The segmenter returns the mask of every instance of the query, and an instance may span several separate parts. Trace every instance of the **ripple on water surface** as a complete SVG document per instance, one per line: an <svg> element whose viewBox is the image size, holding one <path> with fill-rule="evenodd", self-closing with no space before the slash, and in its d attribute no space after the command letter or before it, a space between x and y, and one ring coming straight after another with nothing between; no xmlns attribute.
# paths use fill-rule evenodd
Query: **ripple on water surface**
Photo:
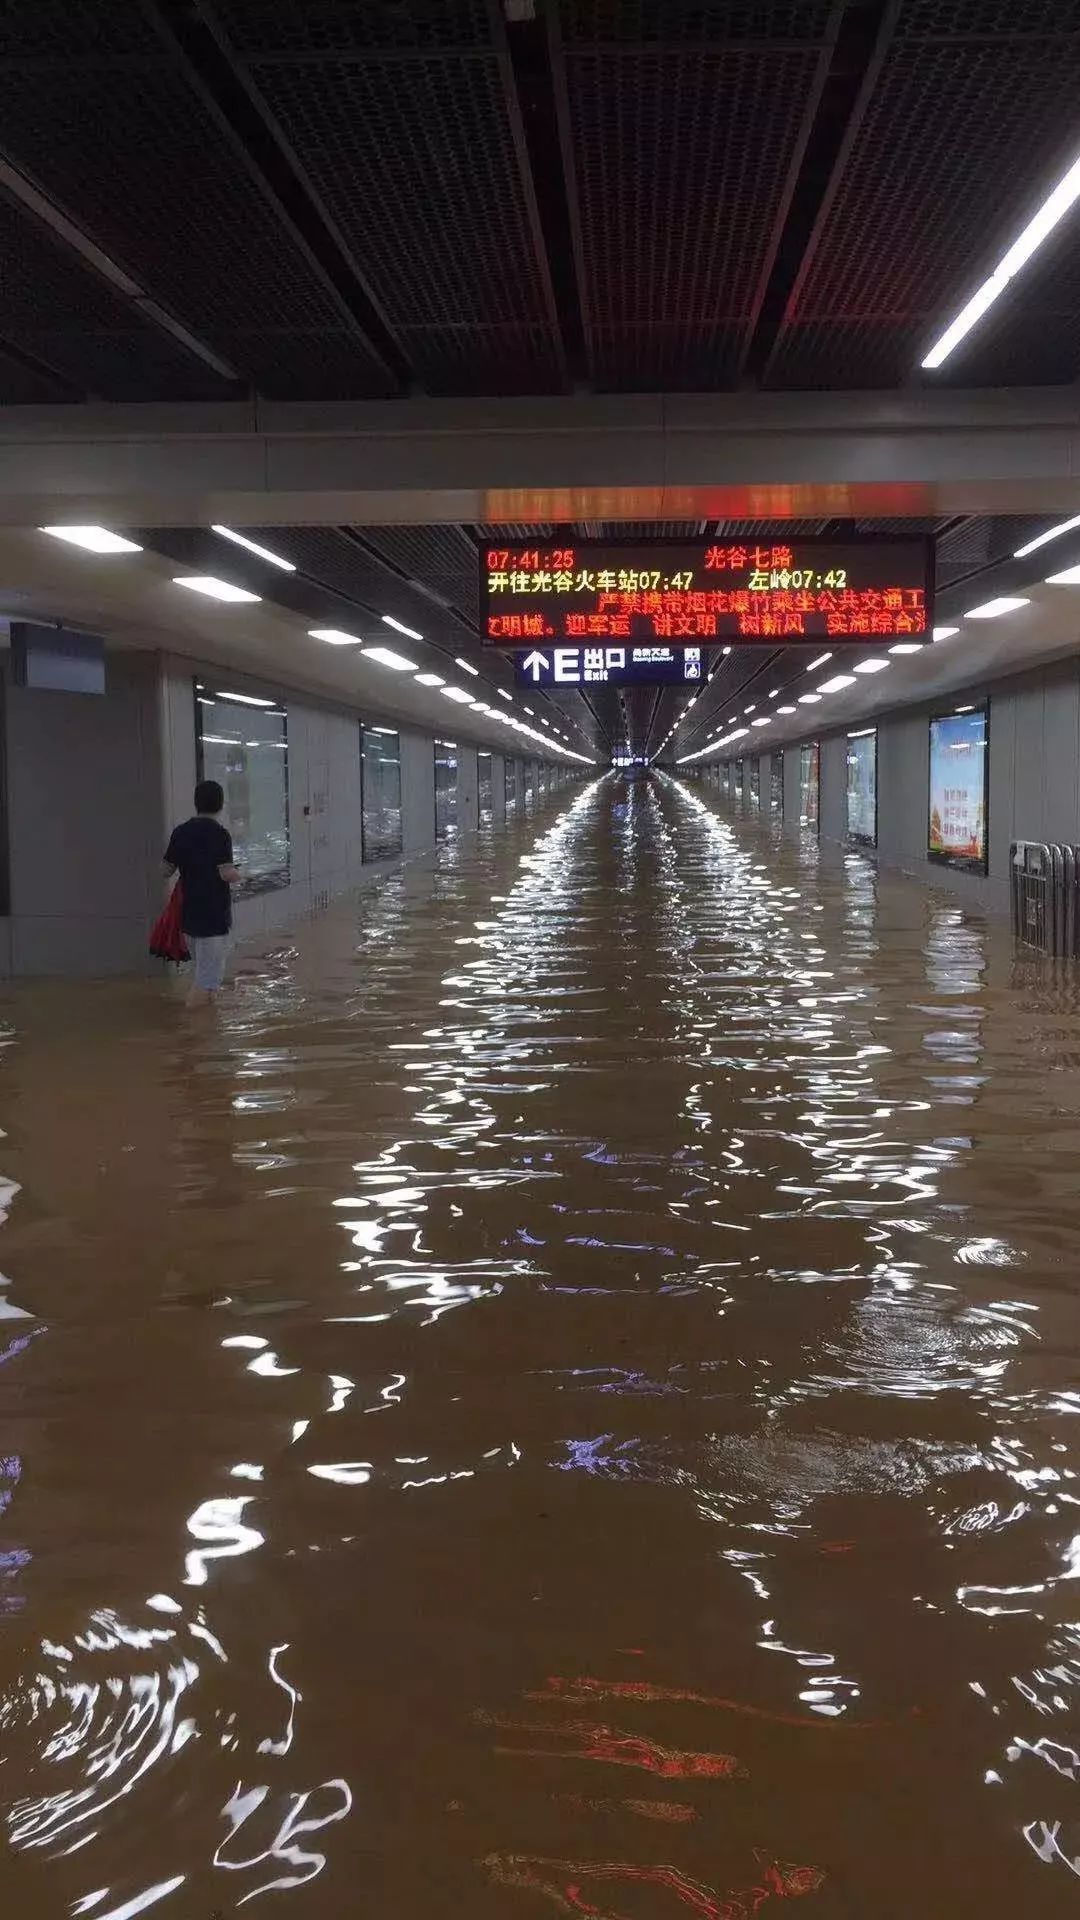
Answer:
<svg viewBox="0 0 1080 1920"><path fill-rule="evenodd" d="M1017 961L1002 930L824 844L785 844L671 778L588 782L502 836L460 843L248 958L216 1023L190 1020L158 982L18 988L2 1038L4 1274L0 1284L0 1798L9 1846L0 1881L12 1912L196 1920L263 1903L300 1916L582 1913L612 1920L747 1916L794 1897L822 1915L1065 1914L1080 1897L1078 1339L1075 1307L1080 1001L1072 977Z"/></svg>

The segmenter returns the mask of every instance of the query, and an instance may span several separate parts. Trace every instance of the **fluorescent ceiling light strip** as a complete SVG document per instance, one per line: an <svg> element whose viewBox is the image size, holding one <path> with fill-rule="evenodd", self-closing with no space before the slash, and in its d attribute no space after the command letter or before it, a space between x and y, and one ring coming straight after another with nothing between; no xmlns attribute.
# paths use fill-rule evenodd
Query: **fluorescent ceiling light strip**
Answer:
<svg viewBox="0 0 1080 1920"><path fill-rule="evenodd" d="M796 707L792 705L784 705L777 709L778 713L785 715L792 715L796 713Z"/></svg>
<svg viewBox="0 0 1080 1920"><path fill-rule="evenodd" d="M363 646L361 638L346 631L333 628L317 628L308 630L309 636L330 645L339 646Z"/></svg>
<svg viewBox="0 0 1080 1920"><path fill-rule="evenodd" d="M215 534L228 540L284 571L295 572L297 567L292 562L253 541L244 535L223 525L215 523L210 528Z"/></svg>
<svg viewBox="0 0 1080 1920"><path fill-rule="evenodd" d="M1016 596L999 596L974 608L968 609L964 617L970 619L990 619L1000 617L1031 603L1026 597Z"/></svg>
<svg viewBox="0 0 1080 1920"><path fill-rule="evenodd" d="M101 526L95 525L49 525L38 528L40 532L100 555L141 552L143 548L136 543Z"/></svg>
<svg viewBox="0 0 1080 1920"><path fill-rule="evenodd" d="M1053 526L1025 544L1015 551L1013 557L1018 559L1026 557L1046 544L1080 527L1080 514Z"/></svg>
<svg viewBox="0 0 1080 1920"><path fill-rule="evenodd" d="M934 369L940 366L967 335L1073 206L1080 194L1080 158L1073 163L1005 253L987 280L980 286L924 357L920 365L925 369Z"/></svg>
<svg viewBox="0 0 1080 1920"><path fill-rule="evenodd" d="M889 654L894 655L909 655L922 650L922 643L916 642L898 642L889 648Z"/></svg>
<svg viewBox="0 0 1080 1920"><path fill-rule="evenodd" d="M875 674L887 668L890 664L887 658L880 656L865 659L855 664L854 670L856 674Z"/></svg>
<svg viewBox="0 0 1080 1920"><path fill-rule="evenodd" d="M416 684L430 688L438 688L446 684L442 677L432 672L423 672L416 675Z"/></svg>
<svg viewBox="0 0 1080 1920"><path fill-rule="evenodd" d="M932 640L936 643L953 636L960 631L959 627L946 625L942 626L935 626L932 631Z"/></svg>
<svg viewBox="0 0 1080 1920"><path fill-rule="evenodd" d="M455 664L457 665L468 674L474 677L480 677L479 669L467 661L459 657L455 657Z"/></svg>
<svg viewBox="0 0 1080 1920"><path fill-rule="evenodd" d="M173 576L173 583L225 603L258 603L261 596L211 575Z"/></svg>
<svg viewBox="0 0 1080 1920"><path fill-rule="evenodd" d="M799 697L799 704L812 704L819 703L821 699L820 695L816 693L807 693Z"/></svg>
<svg viewBox="0 0 1080 1920"><path fill-rule="evenodd" d="M876 727L868 727L861 729L849 732L847 738L850 740L873 736L876 732Z"/></svg>
<svg viewBox="0 0 1080 1920"><path fill-rule="evenodd" d="M384 623L404 635L418 641L424 639L422 634L389 615L384 614L380 617Z"/></svg>
<svg viewBox="0 0 1080 1920"><path fill-rule="evenodd" d="M816 670L827 662L833 657L831 651L823 654L808 666L806 670L808 673Z"/></svg>
<svg viewBox="0 0 1080 1920"><path fill-rule="evenodd" d="M474 700L472 695L462 689L451 686L445 686L440 689L443 696L458 703L472 706L477 704Z"/></svg>
<svg viewBox="0 0 1080 1920"><path fill-rule="evenodd" d="M498 687L496 691L501 698L512 705L512 696L502 688Z"/></svg>
<svg viewBox="0 0 1080 1920"><path fill-rule="evenodd" d="M854 676L847 674L838 674L833 676L827 681L819 683L819 691L824 694L836 692L854 683Z"/></svg>
<svg viewBox="0 0 1080 1920"><path fill-rule="evenodd" d="M415 663L394 651L380 646L375 646L364 649L363 659L380 664L398 672L416 672Z"/></svg>
<svg viewBox="0 0 1080 1920"><path fill-rule="evenodd" d="M1047 578L1045 583L1061 586L1071 586L1080 585L1080 566L1073 566Z"/></svg>

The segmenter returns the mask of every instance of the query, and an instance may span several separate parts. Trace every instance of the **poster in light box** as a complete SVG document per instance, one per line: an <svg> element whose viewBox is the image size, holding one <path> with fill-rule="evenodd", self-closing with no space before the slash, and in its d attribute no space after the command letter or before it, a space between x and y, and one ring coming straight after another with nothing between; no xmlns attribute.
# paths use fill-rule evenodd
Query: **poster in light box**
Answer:
<svg viewBox="0 0 1080 1920"><path fill-rule="evenodd" d="M930 780L928 838L928 856L932 860L972 872L986 873L988 861L987 809L988 711L982 707L939 717L930 721Z"/></svg>

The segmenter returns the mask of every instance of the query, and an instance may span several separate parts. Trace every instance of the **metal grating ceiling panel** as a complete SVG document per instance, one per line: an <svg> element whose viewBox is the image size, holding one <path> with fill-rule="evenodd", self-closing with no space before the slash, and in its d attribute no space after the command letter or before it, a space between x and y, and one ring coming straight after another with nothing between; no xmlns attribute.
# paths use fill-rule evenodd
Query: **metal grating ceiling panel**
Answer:
<svg viewBox="0 0 1080 1920"><path fill-rule="evenodd" d="M1080 73L1080 34L1071 11L1036 0L974 5L962 0L908 0L890 45L806 274L786 313L769 376L773 386L835 388L895 384L916 370L921 351L961 305L1075 154ZM1060 261L1075 251L1075 228L1049 249L1046 261L1007 298L941 378L970 383L1005 377L1036 381L1067 379L1075 372L1079 288L1075 271L1060 272Z"/></svg>
<svg viewBox="0 0 1080 1920"><path fill-rule="evenodd" d="M0 281L0 336L57 371L76 388L110 400L214 398L232 392L229 384L184 350L160 329L141 318L133 303L121 297L37 222L0 196L0 256L5 264Z"/></svg>
<svg viewBox="0 0 1080 1920"><path fill-rule="evenodd" d="M676 55L649 51L612 64L604 55L573 51L566 59L575 169L581 214L586 331L594 377L600 386L711 388L735 378L802 116L804 92L813 80L817 54L793 51L767 63L753 53L704 50Z"/></svg>
<svg viewBox="0 0 1080 1920"><path fill-rule="evenodd" d="M479 572L478 549L463 528L456 525L408 526L368 526L356 529L362 538L408 579L419 583L433 595L457 609L476 627L479 621Z"/></svg>
<svg viewBox="0 0 1080 1920"><path fill-rule="evenodd" d="M139 8L101 9L96 0L34 0L34 6L6 10L0 21L0 54L8 77L0 148L136 279L250 382L271 395L359 397L389 392L392 384L308 263L305 253L240 163L237 151L156 36L149 36Z"/></svg>
<svg viewBox="0 0 1080 1920"><path fill-rule="evenodd" d="M302 0L281 0L271 12L222 0L216 10L239 59L342 238L407 359L429 390L448 392L538 390L560 384L558 336L546 300L499 66L483 8L468 0L445 0L443 30L454 44L440 46L438 34L389 60L371 53L382 9L373 21L356 8L318 9L313 22ZM277 51L283 32L304 58L282 59Z"/></svg>
<svg viewBox="0 0 1080 1920"><path fill-rule="evenodd" d="M0 342L0 405L48 404L75 397L65 392L49 376L45 370L39 371L5 350Z"/></svg>
<svg viewBox="0 0 1080 1920"><path fill-rule="evenodd" d="M565 38L610 43L686 43L718 40L756 42L763 51L767 42L816 42L822 38L831 8L830 0L559 0L561 27Z"/></svg>
<svg viewBox="0 0 1080 1920"><path fill-rule="evenodd" d="M643 1L624 9L607 0L563 0L561 11L571 157L579 210L583 308L591 366L597 384L622 388L715 387L736 378L808 108L819 74L827 7L684 6L666 9L666 39L660 42L661 11ZM766 42L734 37L775 25L777 13L802 25L801 39ZM635 23L644 40L630 38Z"/></svg>

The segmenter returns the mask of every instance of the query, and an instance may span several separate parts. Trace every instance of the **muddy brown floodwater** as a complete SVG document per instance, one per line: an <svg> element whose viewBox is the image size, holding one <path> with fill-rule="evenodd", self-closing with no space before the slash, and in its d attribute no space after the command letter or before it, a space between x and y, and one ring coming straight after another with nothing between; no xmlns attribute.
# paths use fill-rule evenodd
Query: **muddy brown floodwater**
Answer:
<svg viewBox="0 0 1080 1920"><path fill-rule="evenodd" d="M298 1920L516 1920L558 1912L634 1920L815 1916L1064 1916L1080 1907L1080 1001L1075 976L1016 959L1005 931L857 857L787 846L672 779L628 786L611 776L564 795L534 820L443 854L250 957L218 1018L186 1015L163 983L37 984L3 1000L0 1286L0 1912L25 1920L206 1920L247 1906Z"/></svg>

